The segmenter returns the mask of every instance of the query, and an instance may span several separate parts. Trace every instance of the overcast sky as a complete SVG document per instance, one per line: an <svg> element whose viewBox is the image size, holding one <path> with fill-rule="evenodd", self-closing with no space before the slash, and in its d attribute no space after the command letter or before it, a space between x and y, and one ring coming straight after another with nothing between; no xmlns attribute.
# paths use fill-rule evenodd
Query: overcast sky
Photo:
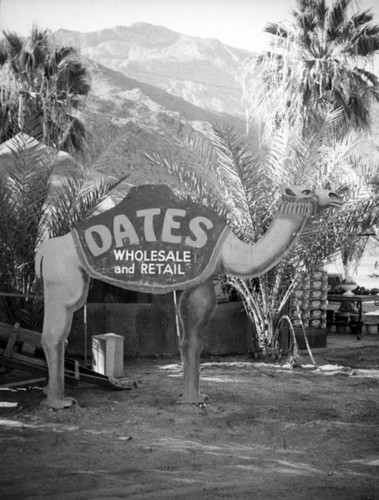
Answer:
<svg viewBox="0 0 379 500"><path fill-rule="evenodd" d="M136 22L145 22L164 26L178 32L194 36L216 38L229 45L250 50L259 50L264 48L264 38L261 34L267 22L277 22L287 20L290 16L291 9L295 4L295 0L0 0L0 29L14 31L23 36L29 34L33 23L37 24L40 29L48 28L53 31L62 28L80 31L94 31L119 25L128 26ZM375 21L379 25L379 0L359 0L358 5L362 8L373 8Z"/></svg>

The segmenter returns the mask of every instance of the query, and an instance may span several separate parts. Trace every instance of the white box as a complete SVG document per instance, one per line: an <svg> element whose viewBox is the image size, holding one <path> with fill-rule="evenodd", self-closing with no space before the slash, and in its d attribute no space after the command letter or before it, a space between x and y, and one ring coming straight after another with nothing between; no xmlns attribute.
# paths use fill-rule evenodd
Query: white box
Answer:
<svg viewBox="0 0 379 500"><path fill-rule="evenodd" d="M124 350L124 337L113 333L108 333L106 334L94 335L92 338L92 369L98 373L111 377L121 377L123 374Z"/></svg>

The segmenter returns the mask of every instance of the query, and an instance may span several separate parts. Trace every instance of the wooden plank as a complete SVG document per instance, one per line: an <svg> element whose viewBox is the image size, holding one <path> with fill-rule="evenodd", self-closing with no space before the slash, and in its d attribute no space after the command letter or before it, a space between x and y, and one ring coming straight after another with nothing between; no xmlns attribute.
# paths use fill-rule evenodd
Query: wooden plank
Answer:
<svg viewBox="0 0 379 500"><path fill-rule="evenodd" d="M18 353L13 351L10 356L5 356L5 349L0 349L0 356L4 357L8 357L25 362L26 362L40 366L46 366L46 362L42 359L33 357Z"/></svg>
<svg viewBox="0 0 379 500"><path fill-rule="evenodd" d="M23 342L22 345L21 349L21 353L26 354L30 356L34 356L37 346L35 345L33 345L28 342Z"/></svg>
<svg viewBox="0 0 379 500"><path fill-rule="evenodd" d="M15 328L11 333L8 342L4 351L4 356L9 357L12 355L13 349L17 339L18 339L19 333L19 324L15 324Z"/></svg>
<svg viewBox="0 0 379 500"><path fill-rule="evenodd" d="M16 332L12 332L9 338L5 349L3 355L7 357L11 357L13 350L15 344L18 337L18 333Z"/></svg>
<svg viewBox="0 0 379 500"><path fill-rule="evenodd" d="M135 383L129 381L123 384L123 379L119 379L119 384L117 379L111 380L107 377L96 373L90 370L80 366L79 368L80 376L80 381L119 390L128 390L135 387ZM20 355L16 358L23 358L28 360L27 362L20 359L11 358L7 358L0 355L0 363L10 367L48 377L48 369L46 364L37 364L29 362L32 358ZM72 385L78 385L79 380L75 378L75 361L68 359L68 365L71 365L71 371L69 366L65 368L65 382Z"/></svg>
<svg viewBox="0 0 379 500"><path fill-rule="evenodd" d="M11 358L6 358L0 355L0 364L3 364L7 366L38 375L48 377L48 369L46 365L45 366L32 364L29 362L25 362L17 359ZM78 381L73 377L69 375L65 374L65 382L72 385L77 385Z"/></svg>
<svg viewBox="0 0 379 500"><path fill-rule="evenodd" d="M2 384L0 386L2 388L6 388L21 387L23 386L35 384L47 382L47 377L44 377L40 378L36 378L19 381Z"/></svg>
<svg viewBox="0 0 379 500"><path fill-rule="evenodd" d="M34 294L28 294L16 293L4 292L0 292L0 296L11 297L26 298L43 299L44 297L44 295Z"/></svg>
<svg viewBox="0 0 379 500"><path fill-rule="evenodd" d="M40 333L33 330L28 329L21 327L20 328L20 332L24 332L26 334L37 335L35 334L41 335ZM0 322L0 329L9 330L14 328L14 325L12 325L8 323Z"/></svg>
<svg viewBox="0 0 379 500"><path fill-rule="evenodd" d="M30 330L19 328L19 341L38 346L41 346L41 333ZM0 322L0 338L4 339L8 339L12 331L14 331L14 326L3 323Z"/></svg>

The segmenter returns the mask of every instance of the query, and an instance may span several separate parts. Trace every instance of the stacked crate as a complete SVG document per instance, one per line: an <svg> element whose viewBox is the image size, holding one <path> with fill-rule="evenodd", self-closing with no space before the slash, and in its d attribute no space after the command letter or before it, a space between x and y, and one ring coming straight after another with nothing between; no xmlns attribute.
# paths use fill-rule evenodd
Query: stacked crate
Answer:
<svg viewBox="0 0 379 500"><path fill-rule="evenodd" d="M327 273L323 270L316 270L304 275L300 283L294 291L290 300L290 316L295 328L300 327L302 322L303 326L320 329L326 329L327 303Z"/></svg>
<svg viewBox="0 0 379 500"><path fill-rule="evenodd" d="M297 328L302 324L307 327L309 319L309 288L307 288L307 281L303 279L300 284L294 291L293 295L290 300L290 318L294 327Z"/></svg>

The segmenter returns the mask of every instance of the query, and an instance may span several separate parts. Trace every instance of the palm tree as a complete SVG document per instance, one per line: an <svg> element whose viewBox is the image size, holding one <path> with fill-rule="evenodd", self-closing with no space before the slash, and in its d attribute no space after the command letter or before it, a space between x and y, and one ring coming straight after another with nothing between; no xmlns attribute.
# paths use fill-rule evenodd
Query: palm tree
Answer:
<svg viewBox="0 0 379 500"><path fill-rule="evenodd" d="M246 310L256 329L252 350L277 350L278 325L291 292L304 272L314 269L328 256L340 250L345 251L368 230L379 223L379 196L368 188L367 182L375 172L375 166L362 164L358 153L363 131L370 123L370 105L373 100L379 100L379 82L376 76L365 68L365 64L379 48L379 26L371 25L372 17L370 11L350 14L351 0L338 0L329 8L324 0L297 0L293 26L271 25L266 30L276 36L276 44L270 52L248 64L244 76L244 85L248 119L264 125L258 149L254 152L248 138L240 138L229 129L215 130L211 140L212 155L207 152L204 168L208 178L200 172L191 170L189 165L177 165L157 157L150 158L156 163L179 175L182 185L194 193L197 200L215 207L227 216L228 222L241 237L253 243L267 228L273 214L278 195L285 184L305 184L311 187L330 187L346 195L348 201L341 214L327 213L315 219L289 255L273 270L253 282L227 277L227 282L237 289L243 297ZM209 185L209 172L215 177ZM200 156L207 148L199 148Z"/></svg>
<svg viewBox="0 0 379 500"><path fill-rule="evenodd" d="M90 90L88 72L78 58L76 50L72 47L55 45L48 30L41 31L34 27L29 38L23 39L14 33L5 32L0 47L0 113L2 117L1 136L2 141L22 131L51 146L67 150L71 148L78 149L83 145L84 127L78 115L84 98Z"/></svg>
<svg viewBox="0 0 379 500"><path fill-rule="evenodd" d="M58 179L54 174L58 151L45 147L41 148L35 140L25 134L19 134L12 141L12 147L2 157L2 169L0 173L0 289L3 306L0 310L5 311L5 321L13 323L17 321L29 328L38 328L42 321L42 302L31 298L25 300L22 296L33 295L34 275L34 258L35 250L44 239L65 234L80 220L90 215L93 209L103 200L124 180L102 176L94 169L94 165L101 163L102 155L112 150L114 144L110 139L107 144L101 143L101 149L95 144L87 143L86 150L81 151L80 162L72 156L70 173L66 172L64 177ZM2 294L15 294L21 297L16 298Z"/></svg>
<svg viewBox="0 0 379 500"><path fill-rule="evenodd" d="M209 138L186 143L186 147L192 147L200 160L203 159L203 169L192 168L187 164L180 165L157 156L149 156L151 161L177 175L183 190L193 199L213 208L225 217L234 232L241 238L253 244L267 229L275 212L279 196L285 186L289 184L303 184L315 187L323 187L332 181L336 189L345 194L348 201L341 213L329 212L315 217L292 251L273 269L258 279L252 281L226 276L225 283L236 289L243 298L246 311L255 329L251 350L255 353L268 352L278 354L278 327L290 295L304 273L317 268L326 257L348 246L353 238L357 238L379 222L379 196L373 191L358 189L357 183L366 188L372 173L369 169L364 176L355 156L356 144L354 136L341 143L335 138L325 141L325 130L330 130L330 123L319 123L318 131L299 139L295 133L289 138L287 128L282 125L260 151L255 151L248 138L239 136L229 127L215 128ZM328 119L333 122L332 114Z"/></svg>
<svg viewBox="0 0 379 500"><path fill-rule="evenodd" d="M376 75L368 69L368 65L379 48L379 25L373 24L373 15L370 10L356 12L352 10L353 0L337 0L329 7L326 0L298 0L292 14L293 21L290 25L271 23L264 29L272 38L272 50L250 61L245 68L244 79L245 96L248 107L248 114L250 118L264 110L266 124L268 119L271 131L283 120L288 120L291 126L298 124L303 129L314 125L314 118L338 110L341 118L332 131L342 136L351 129L360 130L366 129L370 123L370 106L373 101L379 101L379 81Z"/></svg>
<svg viewBox="0 0 379 500"><path fill-rule="evenodd" d="M376 173L378 166L362 162L359 153L364 135L370 124L371 103L379 100L379 79L368 69L368 65L379 48L379 26L373 24L373 16L370 11L354 12L352 0L337 0L330 5L324 0L297 0L292 19L292 24L269 24L265 31L272 36L272 50L254 59L246 65L244 77L245 101L247 105L247 118L258 123L261 134L261 146L270 148L270 141L278 149L274 151L275 167L279 175L285 176L289 169L300 174L299 165L303 163L301 179L307 178L311 185L329 185L341 189L346 183L346 193L353 200L346 212L348 219L340 220L336 226L330 223L322 228L323 238L303 240L309 246L318 240L318 247L313 249L302 262L311 267L310 256L320 259L326 250L332 253L338 248L342 255L346 268L361 255L366 240L362 237L376 220L377 207L367 201L368 189L367 180ZM368 204L365 210L360 211L365 199Z"/></svg>

